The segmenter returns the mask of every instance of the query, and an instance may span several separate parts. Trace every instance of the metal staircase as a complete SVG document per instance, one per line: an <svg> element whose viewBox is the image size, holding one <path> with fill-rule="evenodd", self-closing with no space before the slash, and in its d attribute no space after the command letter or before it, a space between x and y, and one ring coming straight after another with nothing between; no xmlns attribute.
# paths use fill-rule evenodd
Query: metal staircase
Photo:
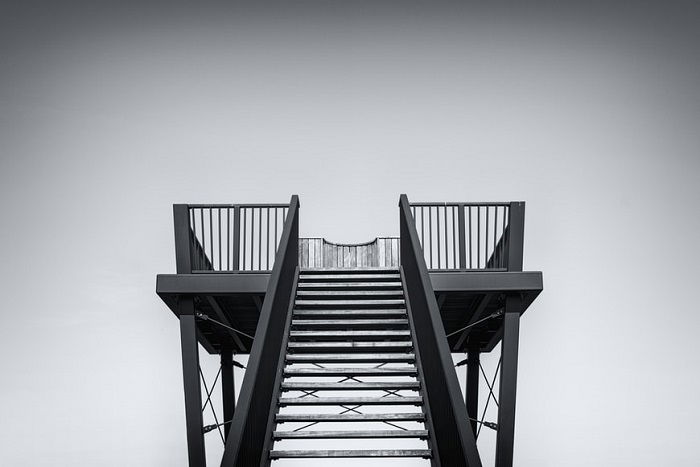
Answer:
<svg viewBox="0 0 700 467"><path fill-rule="evenodd" d="M305 270L299 274L291 320L288 327L285 360L276 398L277 406L272 428L268 461L289 458L329 458L408 457L431 458L431 419L423 398L424 379L414 348L414 332L406 307L403 285L399 271L395 269ZM402 440L398 446L389 448L387 442ZM349 438L363 441L348 442Z"/></svg>

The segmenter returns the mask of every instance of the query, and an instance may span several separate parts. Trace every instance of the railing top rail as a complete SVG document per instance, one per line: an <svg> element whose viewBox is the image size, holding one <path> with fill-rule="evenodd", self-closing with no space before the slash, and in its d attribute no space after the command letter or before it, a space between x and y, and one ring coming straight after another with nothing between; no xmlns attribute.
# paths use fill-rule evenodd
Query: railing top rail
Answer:
<svg viewBox="0 0 700 467"><path fill-rule="evenodd" d="M408 204L412 207L419 207L452 206L508 206L513 202L411 202Z"/></svg>
<svg viewBox="0 0 700 467"><path fill-rule="evenodd" d="M273 208L286 208L290 207L290 203L236 203L234 204L186 204L190 208L237 208L235 207L244 208L268 207Z"/></svg>

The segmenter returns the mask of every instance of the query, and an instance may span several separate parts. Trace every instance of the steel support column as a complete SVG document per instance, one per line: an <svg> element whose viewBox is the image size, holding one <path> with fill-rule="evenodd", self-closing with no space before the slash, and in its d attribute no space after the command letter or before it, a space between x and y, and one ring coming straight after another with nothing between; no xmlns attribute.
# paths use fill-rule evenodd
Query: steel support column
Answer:
<svg viewBox="0 0 700 467"><path fill-rule="evenodd" d="M225 350L221 352L221 376L222 392L223 414L224 430L225 437L227 440L231 423L226 423L231 421L233 418L235 410L235 387L233 361L233 353L229 350Z"/></svg>
<svg viewBox="0 0 700 467"><path fill-rule="evenodd" d="M189 467L205 467L206 463L204 443L200 378L196 319L194 313L194 301L192 296L181 296L179 301L181 342L186 423Z"/></svg>
<svg viewBox="0 0 700 467"><path fill-rule="evenodd" d="M480 372L479 368L480 360L479 348L470 348L468 353L466 377L465 401L468 415L470 419L470 423L475 436L476 436L478 425L477 421L479 416L478 411L478 393L480 377Z"/></svg>
<svg viewBox="0 0 700 467"><path fill-rule="evenodd" d="M522 306L522 300L520 295L509 295L506 299L505 313L503 320L503 336L501 346L502 360L501 369L497 441L496 446L496 467L512 467L513 461L517 373L520 313Z"/></svg>

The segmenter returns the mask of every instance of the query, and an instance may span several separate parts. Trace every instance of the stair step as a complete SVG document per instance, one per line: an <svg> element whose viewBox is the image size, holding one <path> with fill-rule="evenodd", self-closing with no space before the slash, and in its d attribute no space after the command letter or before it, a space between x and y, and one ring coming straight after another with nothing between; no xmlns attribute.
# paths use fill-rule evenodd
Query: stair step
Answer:
<svg viewBox="0 0 700 467"><path fill-rule="evenodd" d="M332 281L341 282L354 281L369 282L388 281L393 282L400 281L400 275L397 273L387 273L381 274L377 273L337 274L315 274L301 273L299 277L301 282L307 282L312 281L316 282L321 281Z"/></svg>
<svg viewBox="0 0 700 467"><path fill-rule="evenodd" d="M316 320L310 319L302 320L294 319L291 324L295 327L303 326L310 327L337 328L336 327L348 328L351 327L383 327L408 326L408 319L354 319L332 320Z"/></svg>
<svg viewBox="0 0 700 467"><path fill-rule="evenodd" d="M316 289L323 290L348 289L352 290L359 289L366 289L370 290L383 289L402 289L402 284L399 280L395 282L300 282L298 285L299 290L312 290Z"/></svg>
<svg viewBox="0 0 700 467"><path fill-rule="evenodd" d="M274 450L270 451L270 459L291 458L363 458L386 457L421 457L426 459L431 457L431 449L396 449L392 450L283 450Z"/></svg>
<svg viewBox="0 0 700 467"><path fill-rule="evenodd" d="M305 297L312 296L333 298L334 297L370 297L403 296L403 289L391 290L349 290L297 290L297 297Z"/></svg>
<svg viewBox="0 0 700 467"><path fill-rule="evenodd" d="M425 415L419 411L412 413L385 413L363 414L345 413L347 414L276 414L276 421L279 423L292 422L363 422L402 421L410 421L421 422L425 420Z"/></svg>
<svg viewBox="0 0 700 467"><path fill-rule="evenodd" d="M419 381L386 382L381 381L379 382L323 382L306 382L302 383L292 382L282 382L282 391L306 390L310 391L329 390L335 391L352 390L418 390L420 387Z"/></svg>
<svg viewBox="0 0 700 467"><path fill-rule="evenodd" d="M288 406L292 405L299 406L330 405L422 405L422 396L387 396L383 397L279 397L279 406Z"/></svg>
<svg viewBox="0 0 700 467"><path fill-rule="evenodd" d="M276 431L272 433L275 440L288 439L362 439L371 438L375 439L382 438L418 438L425 439L429 436L427 430L399 430L353 430L345 431Z"/></svg>
<svg viewBox="0 0 700 467"><path fill-rule="evenodd" d="M295 307L333 308L365 308L374 306L379 307L404 307L405 303L404 299L363 299L343 300L339 299L335 300L331 299L314 300L308 299L295 299Z"/></svg>
<svg viewBox="0 0 700 467"><path fill-rule="evenodd" d="M405 351L413 347L412 341L397 341L383 342L362 341L358 342L288 342L288 352L356 352L379 351Z"/></svg>
<svg viewBox="0 0 700 467"><path fill-rule="evenodd" d="M321 310L315 309L310 310L302 309L294 310L294 318L305 317L319 317L324 316L338 318L340 317L353 319L357 317L378 316L406 316L406 310L400 308L396 309L322 309Z"/></svg>
<svg viewBox="0 0 700 467"><path fill-rule="evenodd" d="M330 353L328 354L288 354L285 360L289 363L363 363L390 362L404 362L408 363L416 361L414 353L395 353L373 354L356 354Z"/></svg>
<svg viewBox="0 0 700 467"><path fill-rule="evenodd" d="M284 370L284 377L343 377L351 376L355 377L370 376L413 376L417 375L417 368L414 366L404 366L400 367L363 368L361 367L325 368L288 368Z"/></svg>
<svg viewBox="0 0 700 467"><path fill-rule="evenodd" d="M366 340L406 338L411 338L410 330L367 330L345 331L330 331L326 330L314 331L300 331L292 330L289 337L293 339L336 340L348 340L352 339L361 340Z"/></svg>

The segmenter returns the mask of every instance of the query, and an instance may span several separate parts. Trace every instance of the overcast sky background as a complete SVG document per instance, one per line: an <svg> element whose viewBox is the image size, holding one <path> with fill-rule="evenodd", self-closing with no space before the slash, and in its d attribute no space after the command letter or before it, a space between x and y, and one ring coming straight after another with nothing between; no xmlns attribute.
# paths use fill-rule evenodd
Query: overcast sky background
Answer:
<svg viewBox="0 0 700 467"><path fill-rule="evenodd" d="M516 466L684 466L699 465L700 319L697 303L700 217L700 11L696 2L528 2L523 5L361 0L266 3L197 2L190 5L141 2L3 2L0 11L0 190L4 208L0 225L0 368L0 465L179 466L187 465L178 322L155 294L155 274L175 271L171 204L178 202L286 202L293 192L301 198L301 233L340 242L361 242L398 233L398 195L404 192L414 201L526 200L525 269L544 271L545 291L522 319L515 450Z"/></svg>

